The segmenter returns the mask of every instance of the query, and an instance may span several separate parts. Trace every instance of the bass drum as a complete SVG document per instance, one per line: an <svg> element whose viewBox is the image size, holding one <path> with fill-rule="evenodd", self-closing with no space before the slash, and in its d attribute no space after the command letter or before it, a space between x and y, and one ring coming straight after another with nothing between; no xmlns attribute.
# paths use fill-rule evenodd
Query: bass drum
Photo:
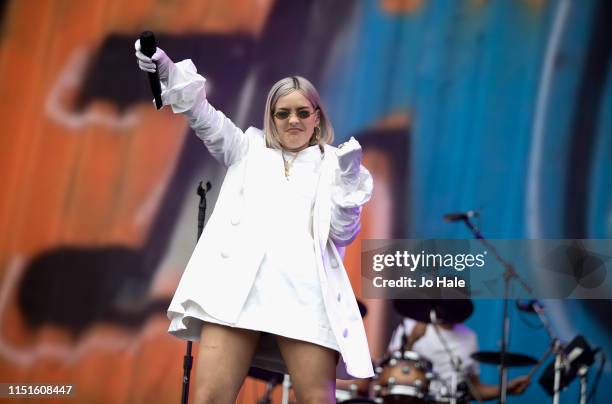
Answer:
<svg viewBox="0 0 612 404"><path fill-rule="evenodd" d="M429 384L433 376L431 362L417 353L412 351L395 351L376 368L376 381L374 385L374 390L377 403L388 404L426 404L428 401L428 394Z"/></svg>
<svg viewBox="0 0 612 404"><path fill-rule="evenodd" d="M377 402L373 400L366 398L354 398L349 400L341 401L337 401L337 403L346 404L377 404Z"/></svg>
<svg viewBox="0 0 612 404"><path fill-rule="evenodd" d="M358 385L355 383L351 383L348 387L348 389L338 388L336 390L336 403L347 404L376 404L376 402L366 397L360 396L358 390Z"/></svg>

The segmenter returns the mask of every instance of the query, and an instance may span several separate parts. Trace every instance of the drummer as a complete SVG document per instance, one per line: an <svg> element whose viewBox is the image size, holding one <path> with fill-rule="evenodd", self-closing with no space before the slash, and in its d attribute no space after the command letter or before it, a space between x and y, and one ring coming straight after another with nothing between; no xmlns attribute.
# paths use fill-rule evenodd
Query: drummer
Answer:
<svg viewBox="0 0 612 404"><path fill-rule="evenodd" d="M431 324L416 321L406 316L393 333L388 348L390 352L401 350L404 341L403 350L413 351L426 358L432 362L433 371L437 374L437 383L433 380L429 390L434 393L445 385L449 388L453 370L450 357ZM498 385L485 384L480 381L478 364L470 355L478 351L478 344L477 337L474 331L462 323L447 323L443 321L439 323L439 331L452 352L460 359L462 368L457 380L458 386L466 382L467 377L473 386L472 394L475 399L488 400L499 397L500 390ZM508 381L508 393L513 395L522 394L530 383L530 379L524 375Z"/></svg>

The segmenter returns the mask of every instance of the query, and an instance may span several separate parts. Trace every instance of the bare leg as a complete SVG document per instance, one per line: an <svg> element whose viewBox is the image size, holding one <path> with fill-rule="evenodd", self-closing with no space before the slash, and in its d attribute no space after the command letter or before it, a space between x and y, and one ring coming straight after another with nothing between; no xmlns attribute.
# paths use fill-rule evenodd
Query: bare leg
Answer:
<svg viewBox="0 0 612 404"><path fill-rule="evenodd" d="M335 403L335 370L338 357L338 353L334 350L310 343L280 336L277 336L277 341L284 360L289 371L297 399L299 404L314 404Z"/></svg>
<svg viewBox="0 0 612 404"><path fill-rule="evenodd" d="M196 387L194 400L195 404L231 404L235 403L236 399L247 373L260 336L260 332L237 328L233 328L216 324L206 323L203 328L197 361Z"/></svg>

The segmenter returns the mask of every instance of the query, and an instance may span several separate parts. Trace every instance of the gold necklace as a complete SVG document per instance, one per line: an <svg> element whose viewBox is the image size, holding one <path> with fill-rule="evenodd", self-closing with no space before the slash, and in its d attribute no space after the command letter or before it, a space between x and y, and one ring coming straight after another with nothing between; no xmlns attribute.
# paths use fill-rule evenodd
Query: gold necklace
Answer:
<svg viewBox="0 0 612 404"><path fill-rule="evenodd" d="M281 152L284 164L285 176L288 181L290 175L290 171L294 162L296 159L299 152L298 150L295 155L291 160L292 161L287 161L287 159L285 159L284 150L281 151Z"/></svg>

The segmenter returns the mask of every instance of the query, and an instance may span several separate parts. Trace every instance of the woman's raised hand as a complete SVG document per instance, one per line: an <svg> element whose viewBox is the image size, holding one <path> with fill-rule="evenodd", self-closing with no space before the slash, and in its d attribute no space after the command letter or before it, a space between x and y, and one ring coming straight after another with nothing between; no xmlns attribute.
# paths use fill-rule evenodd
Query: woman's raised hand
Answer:
<svg viewBox="0 0 612 404"><path fill-rule="evenodd" d="M171 70L174 70L174 63L166 54L163 50L158 47L152 57L148 57L141 52L140 40L138 39L135 43L135 54L140 69L146 72L153 73L157 70L161 82L165 85L167 85Z"/></svg>

